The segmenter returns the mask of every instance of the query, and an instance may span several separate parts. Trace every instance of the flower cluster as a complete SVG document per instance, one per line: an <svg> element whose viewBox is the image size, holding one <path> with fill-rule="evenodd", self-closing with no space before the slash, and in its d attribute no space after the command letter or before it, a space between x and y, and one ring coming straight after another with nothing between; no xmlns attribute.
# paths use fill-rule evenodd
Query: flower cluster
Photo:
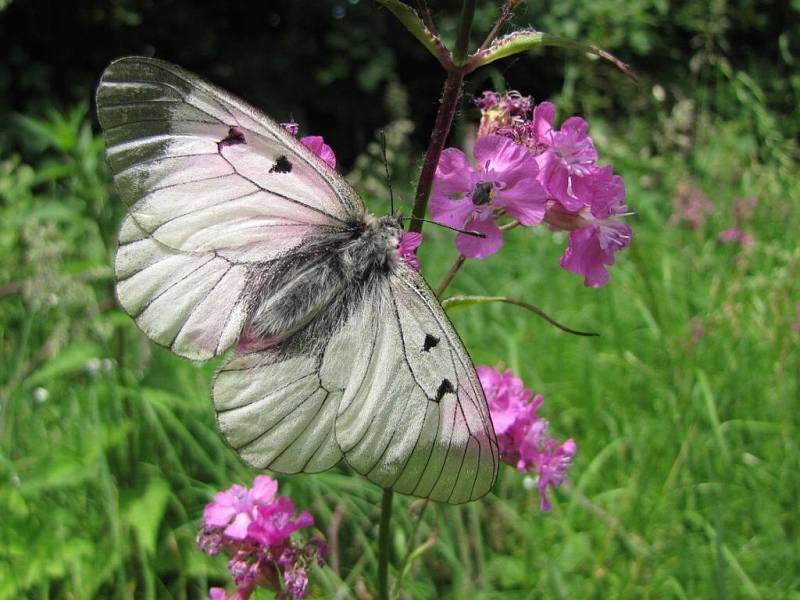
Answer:
<svg viewBox="0 0 800 600"><path fill-rule="evenodd" d="M628 246L632 233L631 228L618 219L627 214L624 183L611 166L600 167L597 163L598 155L588 131L588 124L580 117L569 117L557 130L554 124L555 106L547 101L535 106L530 99L513 92L501 95L486 91L476 102L482 114L472 161L458 149L448 148L443 151L437 169L431 197L431 210L434 220L448 226L480 233L483 237L460 233L456 239L457 250L464 256L482 259L498 251L503 243L502 230L514 225L533 226L545 221L553 230L569 231L569 244L559 263L565 269L583 275L585 285L595 287L607 284L609 277L607 266L614 264L616 252ZM513 220L504 226L497 222L505 216Z"/></svg>
<svg viewBox="0 0 800 600"><path fill-rule="evenodd" d="M305 598L308 581L307 569L314 562L322 563L323 546L320 540L314 539L302 546L289 538L296 530L313 525L313 517L306 510L295 516L295 506L287 496L277 496L277 482L268 476L257 476L251 489L235 484L228 489L216 494L213 501L205 507L202 528L197 540L200 548L212 556L222 551L229 555L228 569L238 589L229 597L223 588L211 588L209 593L212 600L247 600L257 586L280 591L278 598Z"/></svg>
<svg viewBox="0 0 800 600"><path fill-rule="evenodd" d="M540 494L540 507L544 512L551 509L547 488L559 486L566 479L566 472L576 452L576 444L571 438L562 443L548 436L549 423L537 414L545 399L540 395L536 395L531 402L532 391L524 387L523 382L510 371L500 372L488 366L480 366L477 372L486 397L499 446L501 460L513 465L521 472L534 472L537 476L537 487Z"/></svg>

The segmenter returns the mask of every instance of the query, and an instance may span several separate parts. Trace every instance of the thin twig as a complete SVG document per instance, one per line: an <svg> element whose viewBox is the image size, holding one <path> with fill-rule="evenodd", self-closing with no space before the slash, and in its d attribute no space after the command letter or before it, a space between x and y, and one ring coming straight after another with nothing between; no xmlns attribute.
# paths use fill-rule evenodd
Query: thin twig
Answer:
<svg viewBox="0 0 800 600"><path fill-rule="evenodd" d="M517 219L513 221L498 227L502 231L507 231L515 228L521 225L521 224Z"/></svg>
<svg viewBox="0 0 800 600"><path fill-rule="evenodd" d="M508 297L497 296L473 297L457 295L459 296L452 296L441 302L445 309L452 305L497 302L506 303L524 308L538 315L552 325L565 332L580 336L591 337L596 337L600 335L595 332L587 332L573 329L567 326L562 324L551 317L541 309L535 305Z"/></svg>
<svg viewBox="0 0 800 600"><path fill-rule="evenodd" d="M435 26L430 9L426 1L427 0L416 0L417 10L423 22L430 32L438 37L438 33Z"/></svg>
<svg viewBox="0 0 800 600"><path fill-rule="evenodd" d="M506 24L513 14L514 9L520 0L508 0L504 5L498 18L493 27L477 51L479 53L487 49L497 36L504 25Z"/></svg>
<svg viewBox="0 0 800 600"><path fill-rule="evenodd" d="M441 298L441 296L447 288L456 274L463 265L466 259L465 255L459 255L436 289L436 296Z"/></svg>

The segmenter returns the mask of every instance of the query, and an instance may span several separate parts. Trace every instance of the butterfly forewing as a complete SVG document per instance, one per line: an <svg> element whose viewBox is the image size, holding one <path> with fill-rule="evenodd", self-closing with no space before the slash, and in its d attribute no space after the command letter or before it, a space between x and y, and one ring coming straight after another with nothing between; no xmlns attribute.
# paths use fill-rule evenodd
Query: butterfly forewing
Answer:
<svg viewBox="0 0 800 600"><path fill-rule="evenodd" d="M113 62L102 76L97 94L98 116L104 131L108 156L118 192L129 207L116 262L118 300L151 339L190 359L207 359L229 348L240 333L252 293L248 286L253 274L297 247L313 232L342 229L347 221L364 216L363 204L340 176L272 120L240 100L173 65L155 59L131 57Z"/></svg>
<svg viewBox="0 0 800 600"><path fill-rule="evenodd" d="M363 204L349 186L331 169L277 123L236 98L177 67L158 60L132 57L113 62L103 74L97 93L98 114L106 140L108 157L119 193L129 206L129 213L143 231L171 249L188 252L215 252L235 262L258 262L273 259L297 247L308 234L320 227L339 228L364 214Z"/></svg>

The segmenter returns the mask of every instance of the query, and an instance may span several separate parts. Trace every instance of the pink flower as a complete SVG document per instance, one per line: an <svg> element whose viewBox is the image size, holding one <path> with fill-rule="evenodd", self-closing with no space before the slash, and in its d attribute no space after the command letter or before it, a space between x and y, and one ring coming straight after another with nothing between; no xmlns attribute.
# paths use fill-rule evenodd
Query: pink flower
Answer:
<svg viewBox="0 0 800 600"><path fill-rule="evenodd" d="M236 539L244 539L248 534L249 525L253 522L254 514L258 506L269 505L273 502L277 489L277 482L267 476L256 476L252 490L236 484L232 485L228 490L215 494L214 501L206 506L204 512L204 524L208 529L219 528L224 528L224 535Z"/></svg>
<svg viewBox="0 0 800 600"><path fill-rule="evenodd" d="M444 150L437 168L431 200L431 213L436 221L455 228L465 228L485 234L485 239L460 233L456 238L456 245L461 255L482 259L496 252L502 246L502 235L494 220L501 209L519 220L521 224L530 226L541 222L545 212L545 192L537 181L538 166L524 147L519 146L509 139L496 135L479 137L474 146L474 157L478 166L472 167L463 152L454 148Z"/></svg>
<svg viewBox="0 0 800 600"><path fill-rule="evenodd" d="M336 165L336 157L331 147L324 143L323 137L319 136L304 136L299 140L316 155L320 157L331 168L335 169ZM294 122L282 123L283 128L293 136L297 137L299 130L299 124Z"/></svg>
<svg viewBox="0 0 800 600"><path fill-rule="evenodd" d="M198 546L212 556L223 550L229 557L228 570L237 588L231 597L221 588L213 588L208 592L213 600L247 600L257 586L279 591L281 578L291 598L304 598L307 586L306 568L315 562L321 562L325 546L318 540L312 540L301 547L290 538L297 530L313 524L313 517L305 510L295 517L295 506L287 496L277 496L277 483L268 476L257 476L252 489L233 484L228 490L216 494L213 502L206 506L204 513L203 528L198 537Z"/></svg>
<svg viewBox="0 0 800 600"><path fill-rule="evenodd" d="M333 169L336 167L336 157L331 147L324 143L324 139L320 136L305 136L300 139L301 142L315 154L321 158L325 163Z"/></svg>
<svg viewBox="0 0 800 600"><path fill-rule="evenodd" d="M607 220L570 232L569 237L569 244L560 260L560 265L565 269L584 276L584 286L589 287L599 287L608 283L610 277L607 268L615 263L615 254L629 245L632 234L631 228L626 224L611 220Z"/></svg>
<svg viewBox="0 0 800 600"><path fill-rule="evenodd" d="M420 266L416 252L417 248L421 245L423 237L421 233L415 232L404 232L401 235L397 250L398 256L416 271L419 272Z"/></svg>
<svg viewBox="0 0 800 600"><path fill-rule="evenodd" d="M284 543L294 531L313 524L313 517L306 511L301 512L296 519L292 518L295 512L294 505L289 497L282 496L270 505L257 507L257 517L251 524L248 531L249 538L265 546L278 546Z"/></svg>
<svg viewBox="0 0 800 600"><path fill-rule="evenodd" d="M609 282L607 267L614 264L616 253L629 245L632 235L632 229L617 219L629 211L624 203L625 191L623 179L614 173L611 165L601 168L593 168L587 176L576 179L574 188L584 204L578 211L573 212L557 201L550 202L545 219L553 228L569 230L569 244L560 260L560 265L567 270L584 276L584 284L588 287L599 287Z"/></svg>
<svg viewBox="0 0 800 600"><path fill-rule="evenodd" d="M725 244L730 244L737 243L744 248L752 246L754 242L753 237L746 231L734 227L721 231L718 236L718 239Z"/></svg>
<svg viewBox="0 0 800 600"><path fill-rule="evenodd" d="M570 439L561 444L548 436L549 423L538 416L538 410L545 400L538 394L530 401L532 392L523 386L523 382L510 371L500 372L487 366L482 366L477 369L478 376L485 393L493 424L497 435L501 460L515 466L520 472L537 472L537 486L541 496L540 509L548 512L551 507L548 496L548 488L557 487L565 481L567 471L576 452L576 443Z"/></svg>
<svg viewBox="0 0 800 600"><path fill-rule="evenodd" d="M673 212L669 222L676 225L686 221L692 229L699 229L705 223L706 217L710 215L715 211L715 204L705 196L702 191L691 182L687 180L683 180L678 183L675 194L672 200L673 208Z"/></svg>
<svg viewBox="0 0 800 600"><path fill-rule="evenodd" d="M560 202L569 211L579 211L587 202L579 196L581 179L592 175L597 158L597 154L592 140L588 135L588 124L581 117L571 117L563 123L560 131L550 130L546 137L550 137L546 142L548 149L537 158L542 169L541 181L551 196ZM543 129L543 122L537 125Z"/></svg>

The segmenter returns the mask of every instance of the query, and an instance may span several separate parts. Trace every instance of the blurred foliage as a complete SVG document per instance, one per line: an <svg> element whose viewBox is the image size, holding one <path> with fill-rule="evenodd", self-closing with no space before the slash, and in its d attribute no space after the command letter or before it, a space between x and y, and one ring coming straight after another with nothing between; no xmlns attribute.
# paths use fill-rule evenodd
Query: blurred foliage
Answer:
<svg viewBox="0 0 800 600"><path fill-rule="evenodd" d="M388 90L399 85L406 87L409 119L419 125L412 140L423 148L443 79L439 67L387 12L368 0L274 1L262 3L198 3L187 0L114 0L75 3L26 0L11 3L0 11L0 34L5 56L0 63L0 118L6 120L10 111L40 114L49 107L91 101L91 92L103 68L113 59L128 54L155 55L195 71L286 121L292 116L309 131L324 131L348 168L378 128L386 126ZM735 117L757 96L788 137L800 135L800 77L797 67L800 50L800 7L796 2L752 0L667 1L663 0L531 0L521 3L510 26L528 26L605 47L631 64L643 81L639 88L621 80L613 68L578 54L550 48L499 64L474 76L469 91L480 93L487 85L500 88L508 84L540 99L557 97L563 110L604 117L622 126L631 114L651 118L689 102L698 110ZM434 19L446 40L454 37L460 1L430 2ZM498 3L479 2L472 43L491 27ZM21 144L21 139L0 139L0 147ZM655 102L650 90L659 85L661 102ZM760 115L751 115L754 128L763 128Z"/></svg>
<svg viewBox="0 0 800 600"><path fill-rule="evenodd" d="M410 538L420 501L398 497L393 552L396 562L425 540L437 540L404 578L405 598L656 597L798 598L800 587L797 499L800 495L800 314L800 256L793 232L798 231L797 2L567 1L522 4L514 22L605 46L635 67L643 83L634 87L607 66L551 48L474 74L468 92L507 85L558 101L562 117L576 110L591 117L593 139L626 180L630 203L637 211L633 248L619 255L609 287L591 291L556 265L565 240L544 230L514 230L497 258L467 263L451 289L453 294L503 294L534 302L566 324L603 333L599 339L576 339L511 306L485 305L453 313L453 319L477 363L505 364L547 398L543 410L556 437L575 437L580 447L570 486L557 494L554 513L542 516L518 473L503 468L495 494L464 507L429 506L414 540ZM127 53L154 53L208 76L283 119L293 114L306 130L325 134L376 213L388 212L379 130L384 130L398 205L409 198L441 85L439 68L386 14L368 2L166 3L121 1L73 4L18 0L0 6L4 58L0 68L0 433L0 598L198 598L226 580L224 560L200 554L194 542L199 515L214 491L254 477L217 434L207 390L218 361L198 367L150 344L115 304L111 268L122 207L112 194L90 103L95 81L108 60ZM312 511L331 545L330 565L313 574L313 597L357 598L374 583L379 490L341 469L313 477L282 478L281 491ZM451 233L428 227L420 256L427 279L437 282L454 258ZM697 229L670 223L673 197L688 188L715 207ZM719 243L718 233L734 224L734 201L741 196L758 200L744 226L756 241L749 249ZM443 35L452 37L459 2L432 5ZM495 9L481 2L473 36L491 26ZM472 113L467 95L457 134L469 137Z"/></svg>

